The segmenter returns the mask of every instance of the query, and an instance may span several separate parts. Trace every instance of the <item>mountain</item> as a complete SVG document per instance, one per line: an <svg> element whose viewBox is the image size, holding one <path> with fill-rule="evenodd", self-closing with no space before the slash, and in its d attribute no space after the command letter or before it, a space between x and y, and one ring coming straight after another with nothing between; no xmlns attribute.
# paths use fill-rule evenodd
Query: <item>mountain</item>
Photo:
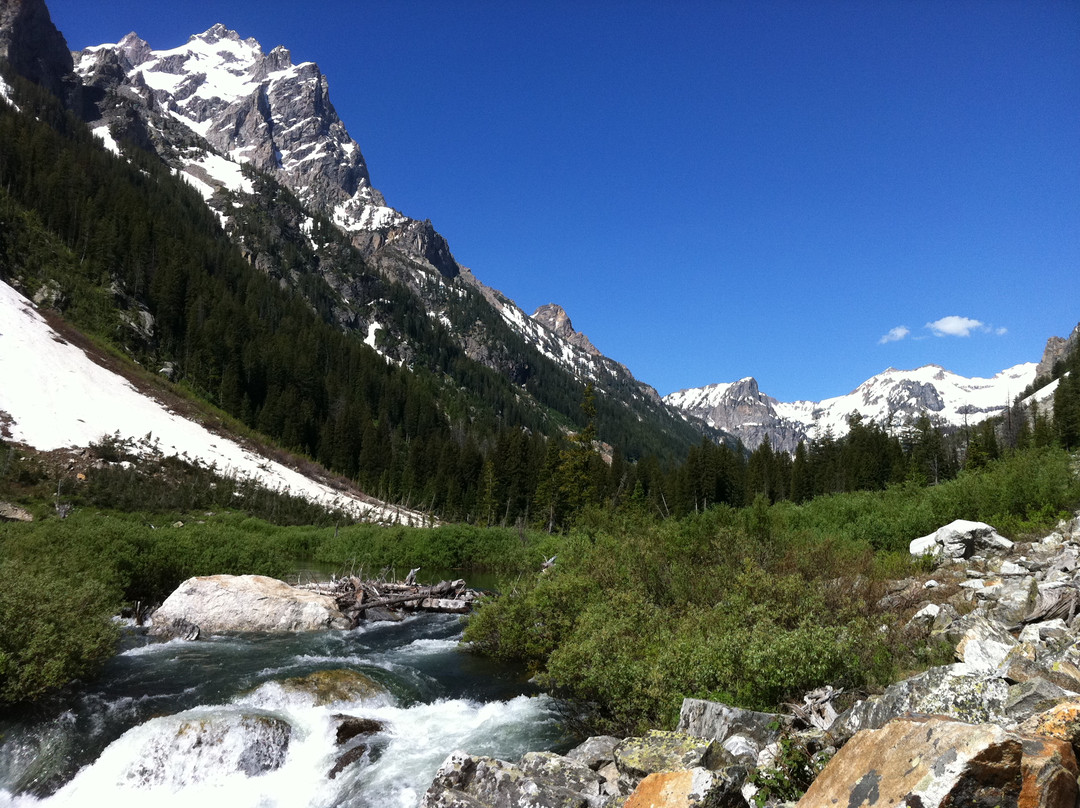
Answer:
<svg viewBox="0 0 1080 808"><path fill-rule="evenodd" d="M431 352L425 340L394 326L385 310L379 311L380 295L325 253L320 216L345 235L373 271L408 288L424 316L444 326L453 342L470 358L494 370L549 408L574 422L580 395L555 397L548 392L567 385L553 378L566 372L575 386L591 383L606 397L601 420L626 422L604 439L624 444L632 421L649 423L667 435L649 448L667 452L693 443L699 430L684 424L667 409L654 389L636 379L625 366L601 354L585 336L573 331L565 314L548 316L546 306L530 318L507 296L484 285L473 273L456 262L447 243L430 222L410 218L389 205L373 185L359 145L349 135L330 101L327 79L313 62L293 65L289 51L279 46L265 53L259 43L219 24L173 49L156 50L132 32L118 43L93 47L75 55L75 69L96 101L91 127L114 151L127 139L155 152L198 190L259 267L298 286L305 270L283 269L246 229L251 195L268 196L265 187L256 191L254 170L272 178L294 195L294 210L280 213L290 202L278 202L277 211L311 255L304 263L329 289L329 315L342 327L365 334L372 346L394 361L413 363ZM627 446L630 455L641 455L644 446Z"/></svg>
<svg viewBox="0 0 1080 808"><path fill-rule="evenodd" d="M82 104L82 85L73 73L73 60L63 37L53 24L47 9L41 0L3 0L0 4L0 59L7 61L17 73L42 86L74 108Z"/></svg>
<svg viewBox="0 0 1080 808"><path fill-rule="evenodd" d="M100 97L96 130L110 144L112 129L152 145L211 199L216 190L252 191L239 168L244 164L272 175L295 193L301 204L329 215L337 225L373 250L392 242L413 256L425 260L446 277L455 277L459 270L444 241L426 223L413 220L387 206L381 194L372 187L368 170L358 144L350 137L330 101L327 80L314 62L293 65L289 51L279 46L265 54L258 42L218 24L177 48L155 51L133 32L116 44L94 47L77 54L77 73Z"/></svg>
<svg viewBox="0 0 1080 808"><path fill-rule="evenodd" d="M375 496L451 519L565 525L579 507L642 492L662 513L719 501L741 503L752 489L731 434L752 448L764 440L789 451L803 438L846 431L849 414L895 423L925 412L942 424L974 422L1003 407L1031 378L1022 368L990 380L965 380L936 367L882 373L846 396L821 402L781 403L763 393L754 379L672 394L666 401L574 328L567 312L552 302L530 315L458 262L431 222L400 213L374 186L367 163L331 104L327 79L313 62L296 65L282 46L265 52L260 44L218 24L176 48L158 51L134 34L65 59L41 0L0 0L0 45L20 61L0 60L0 278L50 316L58 314L99 343L167 376L183 394L199 397L272 443L316 461ZM728 470L696 492L691 460L700 468ZM711 447L702 436L731 445Z"/></svg>
<svg viewBox="0 0 1080 808"><path fill-rule="evenodd" d="M1036 378L1036 363L1024 363L1000 372L990 379L962 377L934 364L911 370L888 369L864 382L848 394L815 402L809 401L781 402L761 392L753 377L728 384L718 384L675 392L663 398L666 403L736 436L750 449L757 448L767 436L774 449L793 452L800 440L812 440L831 433L835 438L847 433L849 416L857 413L862 419L897 428L926 413L935 424L954 427L977 423L1006 411L1016 396Z"/></svg>
<svg viewBox="0 0 1080 808"><path fill-rule="evenodd" d="M306 473L260 453L258 448L179 413L92 357L90 352L63 336L33 308L33 304L8 285L0 281L0 321L5 324L0 346L0 374L7 382L0 391L0 432L4 439L49 452L75 447L85 447L115 435L130 443L132 454L150 457L174 455L207 468L215 468L234 477L254 480L270 490L281 490L368 521L419 524L426 522L423 514L384 504L364 495L326 474L319 480L308 463Z"/></svg>
<svg viewBox="0 0 1080 808"><path fill-rule="evenodd" d="M527 522L544 482L569 462L563 439L587 428L597 439L589 468L592 502L627 491L627 459L679 460L710 429L676 415L623 365L601 354L560 309L545 306L533 318L459 264L431 224L393 210L372 184L365 160L330 103L326 79L312 62L295 66L283 47L264 52L259 44L218 25L169 51L156 51L135 35L79 53L68 63L41 0L0 0L0 20L36 19L36 26L5 30L6 40L32 56L25 74L0 58L0 278L49 316L59 315L91 339L165 375L183 394L198 397L283 449L316 461L373 496L452 519ZM564 518L563 487L550 486L546 512ZM77 92L56 96L52 89L74 83Z"/></svg>

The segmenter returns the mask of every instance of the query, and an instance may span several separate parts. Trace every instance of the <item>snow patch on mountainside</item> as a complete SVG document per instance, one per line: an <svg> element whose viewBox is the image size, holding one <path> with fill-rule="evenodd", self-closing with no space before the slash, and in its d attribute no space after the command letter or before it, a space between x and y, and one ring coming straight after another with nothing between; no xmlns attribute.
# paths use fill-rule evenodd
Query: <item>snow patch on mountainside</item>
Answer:
<svg viewBox="0 0 1080 808"><path fill-rule="evenodd" d="M109 435L131 440L148 450L153 448L240 478L252 478L271 489L284 490L331 508L340 508L370 521L423 523L423 514L365 501L334 489L253 452L173 412L160 403L138 391L127 380L93 362L84 352L59 336L24 297L7 284L0 281L0 379L0 421L10 433L9 439L42 451L86 446Z"/></svg>
<svg viewBox="0 0 1080 808"><path fill-rule="evenodd" d="M107 149L114 154L118 156L121 154L119 146L111 134L110 128L106 125L102 125L94 128L92 132L97 138L101 140Z"/></svg>
<svg viewBox="0 0 1080 808"><path fill-rule="evenodd" d="M664 399L667 404L681 410L692 410L713 407L718 403L726 392L732 387L734 383L715 383L703 387L677 391L668 395Z"/></svg>
<svg viewBox="0 0 1080 808"><path fill-rule="evenodd" d="M1041 407L1045 406L1049 407L1053 407L1053 396L1059 385L1061 379L1070 375L1067 373L1062 377L1055 379L1039 389L1024 399L1021 403L1026 407L1030 407L1033 402Z"/></svg>
<svg viewBox="0 0 1080 808"><path fill-rule="evenodd" d="M17 111L20 110L13 100L13 89L0 76L0 98L2 98Z"/></svg>

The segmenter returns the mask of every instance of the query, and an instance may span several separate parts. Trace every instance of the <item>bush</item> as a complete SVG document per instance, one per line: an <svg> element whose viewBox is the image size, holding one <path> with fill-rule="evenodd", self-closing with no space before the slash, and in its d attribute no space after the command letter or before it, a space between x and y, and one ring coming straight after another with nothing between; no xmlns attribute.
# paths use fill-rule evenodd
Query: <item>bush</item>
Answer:
<svg viewBox="0 0 1080 808"><path fill-rule="evenodd" d="M606 525L594 514L585 532L569 536L552 571L517 580L501 599L484 604L467 625L466 638L478 652L529 663L543 685L572 704L584 717L588 731L627 735L654 726L673 726L683 696L713 697L748 708L763 709L827 681L860 685L879 673L883 642L861 610L858 587L836 587L829 577L843 564L855 564L857 572L868 572L873 563L869 554L837 552L802 573L792 551L773 534L766 549L732 523L729 513L662 521L643 516L614 515Z"/></svg>
<svg viewBox="0 0 1080 808"><path fill-rule="evenodd" d="M0 574L5 585L0 589L0 703L10 704L36 699L65 685L73 679L92 674L113 652L118 630L110 618L120 604L119 591L76 565L55 563L41 564L17 558L8 558L0 562Z"/></svg>
<svg viewBox="0 0 1080 808"><path fill-rule="evenodd" d="M502 598L484 604L467 625L466 639L477 652L527 663L543 684L584 716L587 731L626 735L653 726L672 727L684 696L712 698L746 708L768 710L825 683L865 690L889 684L898 673L941 659L941 649L893 626L895 616L877 609L885 581L926 571L906 551L911 540L957 518L987 521L1008 532L1051 527L1062 512L1080 501L1080 491L1066 452L1046 449L1014 454L931 489L908 483L885 490L821 497L799 506L787 502L769 506L762 497L741 511L724 506L680 519L659 520L637 510L585 512L562 544L556 566L543 575L529 574L515 579Z"/></svg>

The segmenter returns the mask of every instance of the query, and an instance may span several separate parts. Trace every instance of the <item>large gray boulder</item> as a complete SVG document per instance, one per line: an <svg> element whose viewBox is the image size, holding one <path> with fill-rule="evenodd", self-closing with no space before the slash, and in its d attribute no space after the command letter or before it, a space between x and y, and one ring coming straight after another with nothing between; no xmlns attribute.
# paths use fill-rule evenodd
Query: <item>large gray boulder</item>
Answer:
<svg viewBox="0 0 1080 808"><path fill-rule="evenodd" d="M1020 723L1057 705L1071 700L1069 692L1044 678L1034 678L1009 686L1009 696L1005 707L1006 713L1012 721Z"/></svg>
<svg viewBox="0 0 1080 808"><path fill-rule="evenodd" d="M689 698L684 698L676 731L700 738L716 740L735 760L752 764L766 747L778 739L783 729L792 723L792 716L752 711L734 707L718 702Z"/></svg>
<svg viewBox="0 0 1080 808"><path fill-rule="evenodd" d="M534 754L525 756L520 765L488 757L473 756L461 751L454 751L441 765L420 804L421 808L509 808L519 806L531 808L602 808L610 799L601 793L604 779L580 763L557 755Z"/></svg>
<svg viewBox="0 0 1080 808"><path fill-rule="evenodd" d="M963 663L932 668L922 673L889 686L883 694L858 702L837 718L829 733L842 742L859 730L880 728L893 719L908 713L934 714L948 716L971 723L998 722L1004 723L1007 719L1005 712L1009 696L1009 685L1004 679L978 672Z"/></svg>
<svg viewBox="0 0 1080 808"><path fill-rule="evenodd" d="M567 789L573 792L592 798L600 797L604 793L606 782L603 776L594 771L585 764L568 757L549 752L529 752L522 756L519 766L524 773L536 782Z"/></svg>
<svg viewBox="0 0 1080 808"><path fill-rule="evenodd" d="M217 575L191 578L181 584L152 616L153 632L169 636L174 626L186 627L184 634L190 636L190 626L195 625L203 632L293 632L349 628L350 622L339 610L334 599L328 596L294 588L283 582L269 577L250 575L240 576Z"/></svg>
<svg viewBox="0 0 1080 808"><path fill-rule="evenodd" d="M578 746L568 752L566 756L582 763L595 771L600 769L609 764L614 762L614 749L623 740L614 736L592 736Z"/></svg>
<svg viewBox="0 0 1080 808"><path fill-rule="evenodd" d="M648 774L685 770L699 767L715 771L734 762L734 758L723 749L719 742L679 732L652 730L646 736L627 738L614 749L615 762L618 769L620 790L624 793L632 791Z"/></svg>
<svg viewBox="0 0 1080 808"><path fill-rule="evenodd" d="M0 522L13 521L29 522L33 521L33 515L25 509L11 503L0 501Z"/></svg>
<svg viewBox="0 0 1080 808"><path fill-rule="evenodd" d="M930 534L913 540L909 546L910 553L915 556L932 555L956 559L969 558L977 552L984 551L1003 551L1011 549L1014 543L1000 536L993 527L985 523L966 520L956 520Z"/></svg>

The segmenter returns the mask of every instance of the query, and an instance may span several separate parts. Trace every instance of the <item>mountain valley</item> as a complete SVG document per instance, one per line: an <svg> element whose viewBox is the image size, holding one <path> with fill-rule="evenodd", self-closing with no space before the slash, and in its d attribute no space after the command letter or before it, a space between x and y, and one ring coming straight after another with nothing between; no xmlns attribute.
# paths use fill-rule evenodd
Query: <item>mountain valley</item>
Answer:
<svg viewBox="0 0 1080 808"><path fill-rule="evenodd" d="M1075 339L1052 338L1039 369L1030 361L986 379L966 379L935 365L904 372L890 368L845 395L818 401L779 402L761 391L753 378L661 395L573 328L568 312L552 302L530 315L459 263L432 224L397 211L373 185L366 160L331 103L328 79L314 62L295 63L283 45L269 50L220 23L170 49L155 49L136 34L71 55L40 0L10 0L1 21L0 52L15 70L2 86L14 127L21 116L16 75L20 70L85 120L102 149L90 173L77 167L90 145L66 122L59 128L80 144L58 159L70 169L62 176L33 165L31 151L7 166L9 182L27 168L38 172L8 204L12 216L0 277L41 307L63 313L70 321L291 451L315 460L386 500L456 518L494 518L496 501L503 522L531 518L545 475L568 463L575 435L588 434L609 468L592 467L592 496L619 497L640 480L648 488L704 439L747 454L767 442L772 450L792 456L800 445L845 437L853 417L899 436L920 418L949 434L1008 412L1013 398L1067 356ZM179 201L176 177L194 191L210 217L197 223L206 254L185 265L190 236L174 261L154 242L168 221L190 220L193 201L160 203L151 195L94 191L122 182L115 174L123 164L155 179L159 189ZM51 251L66 257L53 263L15 258ZM37 119L60 119L41 97ZM131 205L165 215L142 223ZM0 399L9 419L20 421L15 402ZM74 210L60 210L60 198L70 198Z"/></svg>

